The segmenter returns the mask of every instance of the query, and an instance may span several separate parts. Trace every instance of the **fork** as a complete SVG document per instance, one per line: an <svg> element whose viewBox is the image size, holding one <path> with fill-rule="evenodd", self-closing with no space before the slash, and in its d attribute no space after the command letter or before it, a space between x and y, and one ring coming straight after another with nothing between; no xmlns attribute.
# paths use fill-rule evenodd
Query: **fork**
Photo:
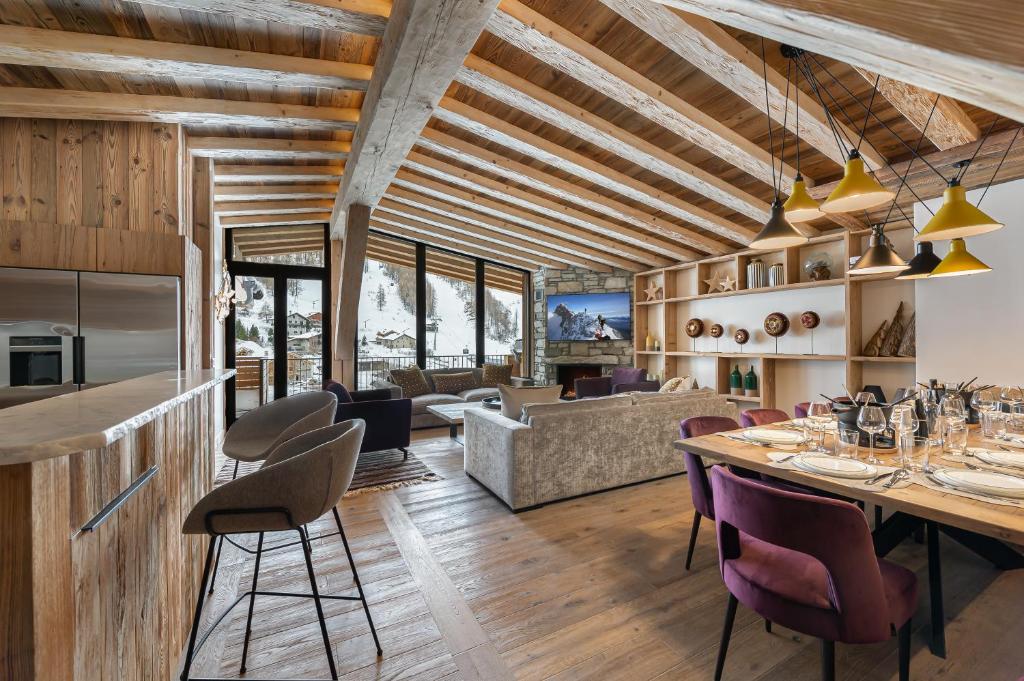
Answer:
<svg viewBox="0 0 1024 681"><path fill-rule="evenodd" d="M910 477L906 470L901 468L893 472L890 480L882 485L883 488L890 489L894 487L899 482Z"/></svg>

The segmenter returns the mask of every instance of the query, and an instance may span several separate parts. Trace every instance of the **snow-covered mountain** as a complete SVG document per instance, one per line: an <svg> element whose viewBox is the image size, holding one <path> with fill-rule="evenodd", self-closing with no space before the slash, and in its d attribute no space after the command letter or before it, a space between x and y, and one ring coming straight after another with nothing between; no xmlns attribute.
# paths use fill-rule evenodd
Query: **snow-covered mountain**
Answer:
<svg viewBox="0 0 1024 681"><path fill-rule="evenodd" d="M547 336L549 340L590 340L603 339L617 340L627 338L623 333L606 322L602 325L597 316L586 311L578 312L572 312L567 306L559 304L549 315L547 322Z"/></svg>

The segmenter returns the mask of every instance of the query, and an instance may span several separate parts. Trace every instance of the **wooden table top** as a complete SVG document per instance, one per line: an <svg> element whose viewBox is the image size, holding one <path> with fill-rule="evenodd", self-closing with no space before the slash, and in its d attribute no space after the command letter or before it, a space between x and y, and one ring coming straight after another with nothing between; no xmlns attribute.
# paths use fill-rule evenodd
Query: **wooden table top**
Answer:
<svg viewBox="0 0 1024 681"><path fill-rule="evenodd" d="M900 488L884 489L879 482L877 486L852 485L842 479L813 474L796 469L773 467L767 453L777 450L731 440L716 434L676 441L675 448L701 456L708 461L732 464L785 480L881 506L890 511L902 511L914 516L975 532L1012 543L1024 545L1024 508L985 502L953 494L930 489L916 484ZM893 453L875 451L884 464L896 465ZM955 468L964 466L955 462L942 460L930 462L936 466ZM985 446L977 436L973 435L969 446Z"/></svg>

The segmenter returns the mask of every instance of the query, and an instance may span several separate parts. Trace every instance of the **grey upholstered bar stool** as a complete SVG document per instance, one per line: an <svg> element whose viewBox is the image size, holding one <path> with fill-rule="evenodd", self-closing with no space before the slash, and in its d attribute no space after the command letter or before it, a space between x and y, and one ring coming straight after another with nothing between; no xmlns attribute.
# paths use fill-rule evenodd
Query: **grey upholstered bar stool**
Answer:
<svg viewBox="0 0 1024 681"><path fill-rule="evenodd" d="M249 602L240 673L244 673L256 595L305 597L314 601L332 678L338 678L322 607L323 599L361 601L379 656L382 652L337 507L352 480L365 427L365 421L355 419L315 430L287 441L273 451L258 471L227 483L209 493L197 503L185 520L182 531L186 534L208 534L212 536L207 554L181 679L188 681L190 669L197 650L229 611L248 596ZM239 596L213 624L197 643L198 630L214 553L214 539L225 534L259 534L251 590ZM303 525L314 521L332 510L359 596L320 595ZM258 580L265 532L296 531L306 564L311 594L257 591Z"/></svg>
<svg viewBox="0 0 1024 681"><path fill-rule="evenodd" d="M280 398L245 413L235 421L227 431L223 445L224 454L235 461L232 479L237 478L240 463L263 461L279 445L299 435L332 424L337 410L337 397L323 390L292 395ZM213 592L219 565L219 561L224 539L219 536L216 556L209 586L209 593Z"/></svg>

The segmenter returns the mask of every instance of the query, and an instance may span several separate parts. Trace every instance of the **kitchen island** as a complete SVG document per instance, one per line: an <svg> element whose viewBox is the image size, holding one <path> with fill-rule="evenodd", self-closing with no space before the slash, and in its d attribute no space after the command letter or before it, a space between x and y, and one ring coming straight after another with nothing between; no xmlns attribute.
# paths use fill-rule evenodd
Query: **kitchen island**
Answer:
<svg viewBox="0 0 1024 681"><path fill-rule="evenodd" d="M212 487L215 474L214 390L234 373L207 371L165 372L0 410L0 669L5 677L22 680L172 679L187 631L206 539L180 534L181 522L194 503Z"/></svg>

